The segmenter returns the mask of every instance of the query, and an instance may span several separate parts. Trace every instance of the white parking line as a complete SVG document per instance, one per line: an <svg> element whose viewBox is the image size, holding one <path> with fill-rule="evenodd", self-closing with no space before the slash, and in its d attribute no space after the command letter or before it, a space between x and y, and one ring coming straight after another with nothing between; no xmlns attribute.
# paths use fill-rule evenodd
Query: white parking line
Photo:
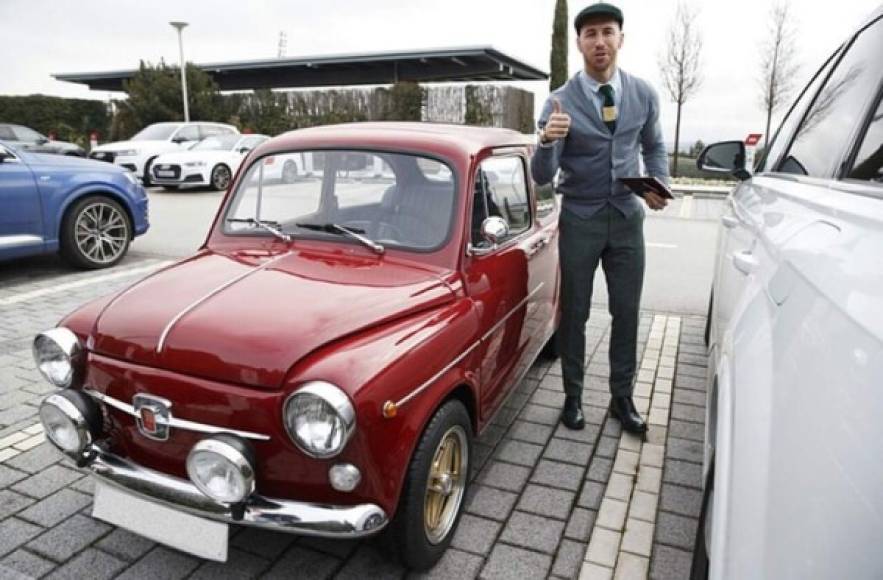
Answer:
<svg viewBox="0 0 883 580"><path fill-rule="evenodd" d="M682 199L680 210L679 217L684 218L691 218L693 214L694 195L690 194L685 194Z"/></svg>
<svg viewBox="0 0 883 580"><path fill-rule="evenodd" d="M58 285L43 289L23 293L0 299L0 306L4 306L26 302L33 299L48 295L54 294L76 288L105 282L117 279L135 276L141 274L150 272L173 263L173 261L158 261L146 266L139 266L118 270L108 274L86 278L85 279Z"/></svg>
<svg viewBox="0 0 883 580"><path fill-rule="evenodd" d="M669 249L676 249L678 246L675 244L659 243L647 242L646 247L658 248Z"/></svg>

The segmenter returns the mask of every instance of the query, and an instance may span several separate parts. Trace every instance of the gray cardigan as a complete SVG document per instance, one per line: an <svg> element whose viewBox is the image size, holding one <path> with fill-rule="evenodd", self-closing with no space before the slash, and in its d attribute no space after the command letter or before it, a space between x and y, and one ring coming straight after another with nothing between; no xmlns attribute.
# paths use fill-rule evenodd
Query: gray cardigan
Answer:
<svg viewBox="0 0 883 580"><path fill-rule="evenodd" d="M640 176L639 153L642 157L648 174L668 182L668 159L658 120L659 104L655 91L643 80L628 74L621 70L622 91L616 129L612 135L602 121L596 108L584 91L577 74L553 93L545 104L537 126L543 129L553 108L552 97L558 98L564 111L572 117L568 136L547 147L537 147L532 158L531 169L534 180L540 184L549 184L560 167L557 191L563 194L564 206L582 217L588 217L602 208L609 202L627 216L642 209L640 201L624 186L616 178Z"/></svg>

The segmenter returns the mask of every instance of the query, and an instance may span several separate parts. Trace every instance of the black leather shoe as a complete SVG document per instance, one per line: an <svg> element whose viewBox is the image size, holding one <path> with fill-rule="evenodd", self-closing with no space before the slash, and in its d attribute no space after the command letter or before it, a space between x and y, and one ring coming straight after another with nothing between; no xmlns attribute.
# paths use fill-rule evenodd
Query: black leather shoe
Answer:
<svg viewBox="0 0 883 580"><path fill-rule="evenodd" d="M630 396L619 396L617 397L612 397L611 401L610 410L612 415L620 420L623 429L633 433L645 433L647 430L647 425L640 415L637 411Z"/></svg>
<svg viewBox="0 0 883 580"><path fill-rule="evenodd" d="M579 397L575 397L567 396L564 405L561 416L561 421L564 426L572 430L582 430L585 425L584 417L581 406L581 401Z"/></svg>

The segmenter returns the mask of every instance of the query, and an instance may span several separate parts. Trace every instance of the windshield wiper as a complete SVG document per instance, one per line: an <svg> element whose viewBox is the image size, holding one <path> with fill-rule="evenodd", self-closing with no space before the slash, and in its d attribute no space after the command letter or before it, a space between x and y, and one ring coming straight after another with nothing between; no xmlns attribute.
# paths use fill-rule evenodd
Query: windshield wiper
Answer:
<svg viewBox="0 0 883 580"><path fill-rule="evenodd" d="M320 224L300 223L296 223L295 225L302 228L325 232L335 234L342 234L351 237L379 254L383 254L385 250L384 246L360 234L364 234L365 230L354 228L349 228L333 223Z"/></svg>
<svg viewBox="0 0 883 580"><path fill-rule="evenodd" d="M259 227L271 233L289 244L292 240L291 236L285 233L281 229L281 223L274 221L265 221L252 218L229 218L225 220L229 223L245 223Z"/></svg>

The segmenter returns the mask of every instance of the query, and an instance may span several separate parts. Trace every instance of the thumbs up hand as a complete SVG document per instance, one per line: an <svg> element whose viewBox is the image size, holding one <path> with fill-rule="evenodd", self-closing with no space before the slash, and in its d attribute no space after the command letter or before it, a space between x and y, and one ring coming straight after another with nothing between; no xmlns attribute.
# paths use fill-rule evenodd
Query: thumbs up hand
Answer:
<svg viewBox="0 0 883 580"><path fill-rule="evenodd" d="M541 139L543 143L548 143L566 137L569 131L571 121L571 117L563 109L559 99L552 97L553 109L541 134Z"/></svg>

